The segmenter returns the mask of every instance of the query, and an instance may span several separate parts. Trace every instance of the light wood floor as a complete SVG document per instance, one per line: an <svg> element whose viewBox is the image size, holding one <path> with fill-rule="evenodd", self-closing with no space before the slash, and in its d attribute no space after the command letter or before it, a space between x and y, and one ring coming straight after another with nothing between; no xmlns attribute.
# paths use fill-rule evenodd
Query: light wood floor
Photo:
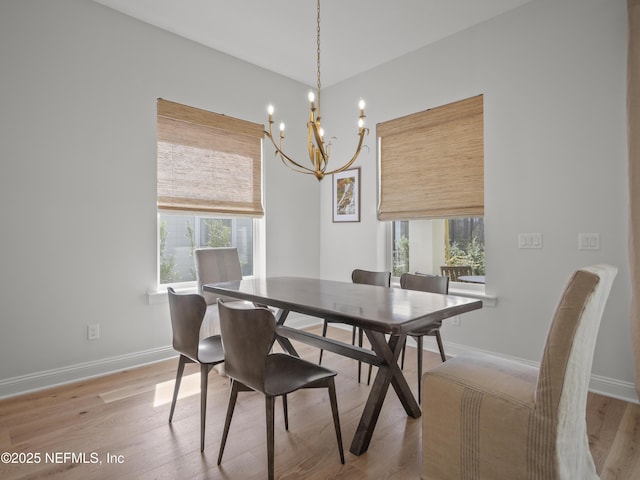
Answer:
<svg viewBox="0 0 640 480"><path fill-rule="evenodd" d="M41 461L33 464L9 464L0 462L0 478L5 479L156 479L262 479L266 478L265 411L262 397L253 393L240 394L222 464L219 468L216 463L227 401L228 381L214 372L210 374L206 444L204 455L199 452L199 415L198 374L194 365L184 375L193 374L182 382L183 398L179 399L172 426L167 421L177 359L96 379L0 401L0 452L10 452L18 460ZM417 479L420 475L420 419L408 418L391 388L384 405L368 452L358 457L347 452L370 387L365 383L357 384L357 362L326 352L323 363L339 372L337 379L338 400L345 452L346 465L340 465L327 395L323 390L300 391L290 395L289 406L290 423L288 432L284 430L281 407L276 412L275 459L276 478L284 479ZM587 416L591 448L598 471L603 479L631 480L640 478L640 406L597 395L590 395ZM405 371L414 392L416 387L415 351L408 348ZM318 351L309 347L296 345L304 358L317 362ZM329 335L349 342L350 332L330 327ZM425 367L439 363L439 355L425 353ZM87 463L78 463L81 452ZM64 457L75 454L75 460Z"/></svg>

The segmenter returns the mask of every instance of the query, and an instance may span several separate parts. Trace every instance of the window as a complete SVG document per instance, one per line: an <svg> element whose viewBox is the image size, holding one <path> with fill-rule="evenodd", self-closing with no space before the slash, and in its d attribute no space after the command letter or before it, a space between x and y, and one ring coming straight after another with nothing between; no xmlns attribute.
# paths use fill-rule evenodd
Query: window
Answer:
<svg viewBox="0 0 640 480"><path fill-rule="evenodd" d="M158 99L157 195L158 199L158 234L159 240L158 259L159 281L161 285L196 281L193 249L206 246L218 247L237 246L244 276L255 275L258 248L256 230L260 224L259 218L263 216L262 197L262 146L263 126L249 122L164 100Z"/></svg>
<svg viewBox="0 0 640 480"><path fill-rule="evenodd" d="M485 275L484 246L484 153L483 130L483 95L474 97L378 124L377 133L379 140L379 194L378 219L391 221L391 259L393 275L397 277L406 272L414 271L441 275L440 266L470 265L474 275Z"/></svg>
<svg viewBox="0 0 640 480"><path fill-rule="evenodd" d="M398 277L407 272L418 272L437 275L441 274L440 267L445 265L452 266L471 266L473 275L485 275L484 225L483 218L475 217L470 218L399 221L392 222L392 273L394 277Z"/></svg>
<svg viewBox="0 0 640 480"><path fill-rule="evenodd" d="M222 217L159 213L160 259L159 263L160 275L160 284L169 284L183 282L191 282L196 280L193 250L199 247L228 247L232 246L238 249L243 276L252 276L254 272L254 222L252 218L232 217Z"/></svg>

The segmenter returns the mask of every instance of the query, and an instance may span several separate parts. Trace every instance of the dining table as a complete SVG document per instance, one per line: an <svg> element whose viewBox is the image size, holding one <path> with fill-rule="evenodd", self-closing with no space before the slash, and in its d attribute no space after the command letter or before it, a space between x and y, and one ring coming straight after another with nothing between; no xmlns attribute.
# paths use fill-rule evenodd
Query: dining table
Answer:
<svg viewBox="0 0 640 480"><path fill-rule="evenodd" d="M222 296L245 300L275 308L275 315L277 324L275 341L289 354L299 356L291 340L297 341L376 366L378 370L373 382L350 447L351 454L360 455L367 451L388 390L391 385L409 417L420 418L421 410L397 362L408 332L419 330L444 319L482 308L482 300L452 295L446 295L315 278L284 277L255 277L204 285L202 290ZM371 349L353 345L286 325L290 312L296 312L301 314L348 324L362 329L370 342Z"/></svg>

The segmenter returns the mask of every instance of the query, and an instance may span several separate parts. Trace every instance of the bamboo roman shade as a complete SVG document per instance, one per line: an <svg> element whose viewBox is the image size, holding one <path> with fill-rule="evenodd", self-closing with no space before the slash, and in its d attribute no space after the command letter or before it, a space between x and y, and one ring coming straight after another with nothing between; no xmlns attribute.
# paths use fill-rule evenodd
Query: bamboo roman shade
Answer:
<svg viewBox="0 0 640 480"><path fill-rule="evenodd" d="M380 148L378 219L383 220L393 220L484 216L484 153L483 130L483 95L474 97L385 122L376 125Z"/></svg>
<svg viewBox="0 0 640 480"><path fill-rule="evenodd" d="M239 216L260 216L264 214L262 203L261 179L262 171L261 161L263 129L261 125L164 100L157 99L157 196L158 208L174 210L228 214Z"/></svg>

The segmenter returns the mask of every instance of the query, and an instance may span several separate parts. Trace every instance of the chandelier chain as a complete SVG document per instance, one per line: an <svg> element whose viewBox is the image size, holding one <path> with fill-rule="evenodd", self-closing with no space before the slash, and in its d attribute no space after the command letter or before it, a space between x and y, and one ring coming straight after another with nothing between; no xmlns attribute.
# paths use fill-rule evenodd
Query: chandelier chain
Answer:
<svg viewBox="0 0 640 480"><path fill-rule="evenodd" d="M318 111L318 115L320 115L320 103L321 105L320 98L321 85L320 62L320 53L321 55L320 46L320 0L318 0L317 3L317 97Z"/></svg>

